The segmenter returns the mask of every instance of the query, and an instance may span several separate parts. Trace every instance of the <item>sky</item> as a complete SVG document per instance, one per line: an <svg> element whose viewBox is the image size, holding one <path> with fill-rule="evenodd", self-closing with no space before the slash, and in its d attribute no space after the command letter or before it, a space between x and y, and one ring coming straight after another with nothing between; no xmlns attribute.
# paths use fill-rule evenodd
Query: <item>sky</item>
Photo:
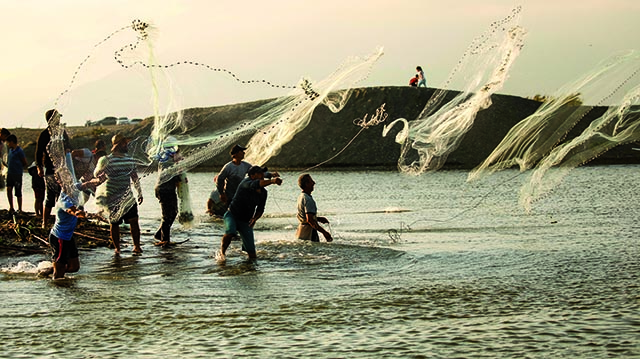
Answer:
<svg viewBox="0 0 640 359"><path fill-rule="evenodd" d="M265 79L274 83L294 85L303 77L320 80L331 73L349 56L365 56L384 46L384 54L362 86L406 86L417 65L424 69L429 87L440 87L472 41L494 22L506 17L516 6L521 6L520 25L527 30L525 45L500 93L525 97L550 94L594 68L611 54L640 47L640 0L459 0L455 1L425 0L247 0L241 1L211 0L0 0L0 30L3 50L0 59L0 97L2 101L2 127L45 128L44 111L53 107L62 92L69 91L57 105L67 126L80 126L107 116L145 118L154 113L154 87L143 69L124 69L114 59L114 52L136 39L132 30L109 35L139 19L154 26L154 54L159 63L194 61L231 71L243 79ZM199 68L179 67L170 73L174 103L160 106L165 109L215 106L275 97L287 94L269 87L240 85L228 76Z"/></svg>

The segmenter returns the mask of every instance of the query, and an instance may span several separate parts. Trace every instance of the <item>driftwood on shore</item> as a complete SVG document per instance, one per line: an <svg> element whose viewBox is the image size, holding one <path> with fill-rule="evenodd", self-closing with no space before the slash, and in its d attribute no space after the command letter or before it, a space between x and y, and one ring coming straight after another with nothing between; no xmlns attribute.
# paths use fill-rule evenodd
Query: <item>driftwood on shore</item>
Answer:
<svg viewBox="0 0 640 359"><path fill-rule="evenodd" d="M101 238L89 235L76 231L74 231L74 235L82 237L96 241L103 241L110 242L110 238Z"/></svg>
<svg viewBox="0 0 640 359"><path fill-rule="evenodd" d="M0 245L0 251L4 254L8 254L17 252L19 253L34 254L45 253L47 249L36 247L27 246L9 245Z"/></svg>
<svg viewBox="0 0 640 359"><path fill-rule="evenodd" d="M44 229L41 226L41 219L35 217L34 213L25 212L15 213L11 213L6 210L0 210L0 255L17 255L26 254L45 253L50 250L48 240L50 228ZM111 243L108 227L95 220L80 220L74 232L74 238L79 249L85 249L99 247L110 247ZM54 223L54 216L51 217L50 224Z"/></svg>

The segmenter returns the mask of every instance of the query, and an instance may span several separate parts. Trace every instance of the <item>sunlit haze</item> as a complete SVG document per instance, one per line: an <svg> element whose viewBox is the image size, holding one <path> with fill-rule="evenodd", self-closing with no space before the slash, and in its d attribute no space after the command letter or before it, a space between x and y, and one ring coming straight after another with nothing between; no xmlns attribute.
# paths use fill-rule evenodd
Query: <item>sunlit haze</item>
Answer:
<svg viewBox="0 0 640 359"><path fill-rule="evenodd" d="M124 69L115 62L113 52L134 41L135 35L115 36L96 48L99 43L115 31L131 24L134 18L149 22L158 30L154 49L158 63L193 61L228 70L244 79L265 79L278 84L295 85L301 78L322 79L350 56L364 56L384 46L384 55L361 86L406 86L417 65L424 67L429 87L440 87L471 42L493 22L506 16L517 6L521 5L520 24L527 32L524 47L500 93L528 97L538 94L549 94L588 71L614 52L638 48L640 2L633 0L539 0L533 1L489 0L485 1L463 0L448 2L426 0L280 1L101 1L41 0L19 1L1 0L0 26L3 36L3 54L0 58L1 67L2 127L45 127L44 113L71 84L74 74L83 60L93 54L79 73L61 107L66 125L75 126L107 116L142 118L152 115L153 86L143 74L145 69ZM223 74L183 67L167 73L176 82L173 95L182 108L220 105L281 96L287 92L265 86L243 85Z"/></svg>

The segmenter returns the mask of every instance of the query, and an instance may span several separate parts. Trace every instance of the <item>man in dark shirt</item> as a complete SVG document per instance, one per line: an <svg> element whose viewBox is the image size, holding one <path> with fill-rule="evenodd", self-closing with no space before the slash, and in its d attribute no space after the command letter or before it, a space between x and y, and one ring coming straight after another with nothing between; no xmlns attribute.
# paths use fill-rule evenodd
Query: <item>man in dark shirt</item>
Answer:
<svg viewBox="0 0 640 359"><path fill-rule="evenodd" d="M250 259L256 259L256 254L253 231L253 227L258 219L262 216L266 202L267 196L267 191L265 187L274 184L281 185L283 180L279 177L265 179L264 176L266 169L259 166L252 166L249 170L246 177L240 182L236 193L231 202L227 211L224 216L225 228L225 233L222 238L221 243L221 248L217 257L217 261L224 262L226 258L225 255L227 249L236 233L240 234L244 251L246 251Z"/></svg>
<svg viewBox="0 0 640 359"><path fill-rule="evenodd" d="M57 199L60 194L61 188L55 177L55 171L54 164L50 156L49 149L49 145L51 141L51 133L57 131L60 125L60 119L62 116L57 110L51 109L44 114L48 124L46 129L42 131L38 138L35 157L39 176L45 178L46 190L46 196L44 206L42 228L46 228L48 220L52 209L56 204ZM63 136L64 146L65 150L70 150L69 138L65 130Z"/></svg>

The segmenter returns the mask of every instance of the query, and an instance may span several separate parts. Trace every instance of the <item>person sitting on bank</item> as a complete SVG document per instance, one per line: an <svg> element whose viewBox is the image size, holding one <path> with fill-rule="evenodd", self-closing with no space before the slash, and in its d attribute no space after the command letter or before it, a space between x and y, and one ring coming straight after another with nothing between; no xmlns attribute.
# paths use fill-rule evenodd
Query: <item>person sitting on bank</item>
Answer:
<svg viewBox="0 0 640 359"><path fill-rule="evenodd" d="M413 87L417 87L417 86L419 79L418 80L419 75L416 74L413 78L410 79L409 84L409 85Z"/></svg>
<svg viewBox="0 0 640 359"><path fill-rule="evenodd" d="M317 216L317 206L311 194L314 189L315 182L309 174L302 174L298 180L298 184L302 191L297 202L297 218L300 223L297 229L296 238L304 240L310 240L313 242L320 242L318 232L321 232L325 238L327 242L331 242L333 239L330 233L323 228L319 223L329 224L328 218Z"/></svg>

